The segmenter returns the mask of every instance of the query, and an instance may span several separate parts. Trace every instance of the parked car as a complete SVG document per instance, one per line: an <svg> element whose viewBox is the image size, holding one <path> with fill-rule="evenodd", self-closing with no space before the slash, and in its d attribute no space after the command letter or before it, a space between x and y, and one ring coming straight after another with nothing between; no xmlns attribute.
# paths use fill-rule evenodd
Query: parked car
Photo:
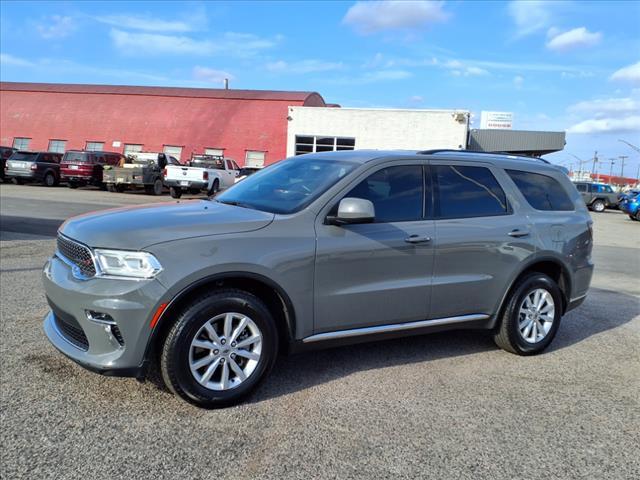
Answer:
<svg viewBox="0 0 640 480"><path fill-rule="evenodd" d="M202 155L193 155L188 165L167 166L163 173L164 184L170 188L170 193L173 198L180 198L185 189L192 193L197 193L204 190L210 197L220 191L233 185L240 169L234 160L220 156Z"/></svg>
<svg viewBox="0 0 640 480"><path fill-rule="evenodd" d="M635 197L636 195L640 194L640 190L635 189L631 189L623 192L620 192L617 197L618 203L622 202L624 199L629 198Z"/></svg>
<svg viewBox="0 0 640 480"><path fill-rule="evenodd" d="M143 187L146 193L150 195L161 195L164 189L163 178L163 169L168 165L180 165L178 160L161 152L137 152L129 155L119 166L106 168L104 172L104 181L109 191L118 192L122 192L130 188Z"/></svg>
<svg viewBox="0 0 640 480"><path fill-rule="evenodd" d="M5 173L6 161L13 153L17 151L17 149L10 147L0 146L0 179L4 181L5 179Z"/></svg>
<svg viewBox="0 0 640 480"><path fill-rule="evenodd" d="M42 152L16 151L7 159L5 167L5 178L10 179L17 184L21 184L25 182L38 182L50 187L58 185L60 178L60 162L62 158L62 154L53 152Z"/></svg>
<svg viewBox="0 0 640 480"><path fill-rule="evenodd" d="M629 216L633 220L640 221L640 193L636 193L635 195L628 195L623 198L620 203L619 208Z"/></svg>
<svg viewBox="0 0 640 480"><path fill-rule="evenodd" d="M89 185L105 188L103 180L103 170L105 166L115 166L119 164L124 157L122 154L116 152L98 151L69 150L65 152L60 168L62 180L67 182L70 188L76 188Z"/></svg>
<svg viewBox="0 0 640 480"><path fill-rule="evenodd" d="M111 210L67 220L58 233L56 254L44 266L43 283L51 311L43 322L46 335L57 349L86 368L104 374L144 377L147 367L156 360L168 388L188 401L207 409L235 404L251 392L269 372L279 352L461 328L490 330L497 345L514 354L533 355L548 347L559 328L562 315L584 302L592 276L592 220L579 194L564 172L542 160L458 151L394 152L360 150L310 154L281 161L212 198Z"/></svg>
<svg viewBox="0 0 640 480"><path fill-rule="evenodd" d="M238 175L235 180L235 184L236 183L261 170L264 167L252 166L246 166L241 168L240 169Z"/></svg>
<svg viewBox="0 0 640 480"><path fill-rule="evenodd" d="M611 186L605 184L589 182L576 182L575 184L583 199L588 208L596 212L603 212L607 208L617 208L618 204L618 200L617 195Z"/></svg>

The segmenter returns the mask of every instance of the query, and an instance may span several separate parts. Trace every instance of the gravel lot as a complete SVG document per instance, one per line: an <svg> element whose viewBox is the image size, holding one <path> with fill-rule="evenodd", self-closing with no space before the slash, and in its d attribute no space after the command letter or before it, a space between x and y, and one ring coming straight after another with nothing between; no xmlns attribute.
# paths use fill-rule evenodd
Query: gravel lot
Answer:
<svg viewBox="0 0 640 480"><path fill-rule="evenodd" d="M1 235L0 250L0 429L2 478L108 479L125 478L277 478L427 478L486 479L538 478L637 479L640 475L640 288L640 226L619 212L594 213L597 269L591 293L583 306L565 317L551 349L541 356L523 358L498 350L484 332L453 332L340 348L279 359L274 372L247 404L219 411L203 411L174 398L159 383L102 377L83 370L56 352L45 339L40 323L47 310L40 280L41 267L54 248L54 239L33 233L47 233L71 213L151 200L143 195L1 185L0 190Z"/></svg>

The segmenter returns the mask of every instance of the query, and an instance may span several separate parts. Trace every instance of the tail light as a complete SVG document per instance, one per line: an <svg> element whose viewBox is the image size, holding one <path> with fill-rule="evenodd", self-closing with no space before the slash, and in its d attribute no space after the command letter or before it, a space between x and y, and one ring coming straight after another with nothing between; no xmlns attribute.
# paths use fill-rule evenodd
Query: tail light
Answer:
<svg viewBox="0 0 640 480"><path fill-rule="evenodd" d="M206 171L204 171L203 174L203 180L205 180L205 181L209 179L209 173Z"/></svg>
<svg viewBox="0 0 640 480"><path fill-rule="evenodd" d="M165 178L166 178L167 174L167 170L165 167L162 172L162 177Z"/></svg>

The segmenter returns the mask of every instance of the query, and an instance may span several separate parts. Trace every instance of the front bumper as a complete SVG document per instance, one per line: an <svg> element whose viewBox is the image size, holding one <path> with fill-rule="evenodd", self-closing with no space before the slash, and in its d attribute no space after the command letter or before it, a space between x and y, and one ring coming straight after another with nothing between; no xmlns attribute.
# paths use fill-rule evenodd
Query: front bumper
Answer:
<svg viewBox="0 0 640 480"><path fill-rule="evenodd" d="M164 180L164 184L168 187L181 188L191 189L191 188L195 189L196 188L202 190L208 188L208 183L201 181L193 181L185 180L187 181L177 180Z"/></svg>
<svg viewBox="0 0 640 480"><path fill-rule="evenodd" d="M44 330L50 342L65 355L89 370L108 375L137 376L144 367L144 356L151 333L150 320L166 290L157 280L145 280L141 281L94 278L87 280L76 279L68 265L55 256L46 263L43 273L43 282L47 299L52 309L44 319ZM99 312L110 316L112 323L88 319L87 311Z"/></svg>

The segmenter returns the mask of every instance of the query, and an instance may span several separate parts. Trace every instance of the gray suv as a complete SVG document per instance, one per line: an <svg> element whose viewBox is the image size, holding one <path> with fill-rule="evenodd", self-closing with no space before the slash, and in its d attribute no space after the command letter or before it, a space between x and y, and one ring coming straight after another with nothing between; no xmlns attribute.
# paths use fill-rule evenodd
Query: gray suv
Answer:
<svg viewBox="0 0 640 480"><path fill-rule="evenodd" d="M45 333L57 349L86 368L102 374L144 378L150 366L158 367L168 388L188 401L208 409L235 404L252 391L271 369L278 353L450 329L471 328L489 330L501 348L520 355L538 354L548 346L558 330L562 314L584 302L593 272L591 218L577 190L561 170L541 160L457 151L396 152L372 151L344 151L304 155L279 162L243 180L216 198L109 210L70 219L60 229L55 254L44 267L43 280L51 310L44 322Z"/></svg>

